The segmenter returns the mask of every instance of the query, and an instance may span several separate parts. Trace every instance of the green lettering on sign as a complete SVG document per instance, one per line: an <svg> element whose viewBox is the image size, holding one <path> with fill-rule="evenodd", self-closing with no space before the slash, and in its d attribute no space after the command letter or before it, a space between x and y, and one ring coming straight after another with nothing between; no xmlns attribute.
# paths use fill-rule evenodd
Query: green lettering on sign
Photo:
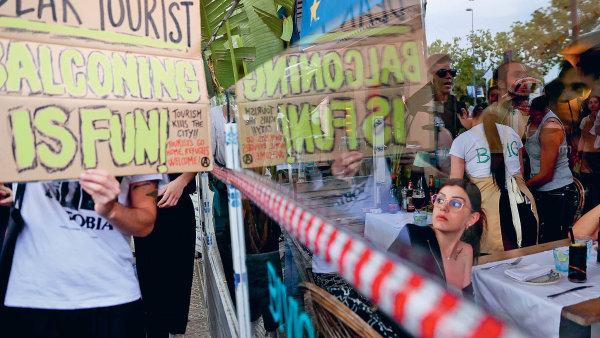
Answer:
<svg viewBox="0 0 600 338"><path fill-rule="evenodd" d="M85 96L87 88L86 87L86 79L83 71L73 72L73 67L84 67L84 59L82 55L79 51L72 49L65 49L60 56L60 69L62 78L67 91L74 96Z"/></svg>
<svg viewBox="0 0 600 338"><path fill-rule="evenodd" d="M142 165L147 163L146 158L148 159L148 163L151 164L157 162L159 155L159 139L160 135L159 126L159 115L157 109L147 112L148 117L146 121L143 111L135 111L135 123L136 127L135 144L135 161L136 165Z"/></svg>
<svg viewBox="0 0 600 338"><path fill-rule="evenodd" d="M152 56L150 60L150 64L152 71L152 77L154 92L154 94L157 99L161 99L163 96L163 88L165 88L168 94L171 99L176 100L177 98L177 88L175 82L175 66L172 59L168 59L164 60L164 67L160 60Z"/></svg>
<svg viewBox="0 0 600 338"><path fill-rule="evenodd" d="M35 114L35 124L40 133L47 136L57 144L54 146L44 142L38 145L38 150L39 158L41 163L49 172L53 172L66 169L73 160L77 150L76 138L64 125L68 119L67 113L57 107L49 106L37 110Z"/></svg>
<svg viewBox="0 0 600 338"><path fill-rule="evenodd" d="M388 100L379 96L371 97L367 102L367 108L370 113L364 120L362 125L365 138L367 142L372 145L374 144L374 136L373 129L374 125L375 117L381 117L385 118L388 114L390 110L390 106ZM391 129L389 126L385 126L383 130L384 130L384 144L388 144L391 138Z"/></svg>
<svg viewBox="0 0 600 338"><path fill-rule="evenodd" d="M111 111L107 108L93 108L91 109L85 108L80 110L81 131L80 134L82 144L83 160L84 169L96 168L98 160L97 156L96 141L108 141L110 138L110 132L108 128L99 128L97 129L95 125L97 121L104 120L111 120Z"/></svg>
<svg viewBox="0 0 600 338"><path fill-rule="evenodd" d="M124 97L126 93L124 83L127 85L127 88L132 97L139 97L140 93L140 89L138 77L138 67L135 55L127 54L127 60L125 61L120 53L114 53L112 54L114 73L114 94L118 97Z"/></svg>
<svg viewBox="0 0 600 338"><path fill-rule="evenodd" d="M422 80L421 75L420 60L418 51L418 47L416 42L405 42L402 46L402 56L404 57L403 72L407 79L412 82L419 82Z"/></svg>
<svg viewBox="0 0 600 338"><path fill-rule="evenodd" d="M280 90L282 95L288 94L288 85L286 75L286 57L278 57L274 66L272 60L267 61L263 66L265 76L267 80L266 87L266 95L270 97L274 96L277 88L280 84Z"/></svg>
<svg viewBox="0 0 600 338"><path fill-rule="evenodd" d="M343 70L342 62L340 56L335 52L329 52L323 59L323 76L325 83L328 88L332 90L336 90L340 88L344 81ZM333 73L331 72L333 67Z"/></svg>
<svg viewBox="0 0 600 338"><path fill-rule="evenodd" d="M44 91L47 94L55 95L64 93L63 87L54 83L52 63L52 57L50 47L42 45L38 47L38 52L40 67L39 71L42 79L42 83Z"/></svg>
<svg viewBox="0 0 600 338"><path fill-rule="evenodd" d="M199 81L197 81L197 76L194 68L191 63L185 61L181 61L176 64L176 71L177 75L176 77L178 90L183 99L189 102L194 102L198 100L200 94L199 89Z"/></svg>
<svg viewBox="0 0 600 338"><path fill-rule="evenodd" d="M397 144L406 144L406 139L405 118L406 120L405 111L405 106L402 98L394 98L392 103L393 109L393 124L394 142Z"/></svg>
<svg viewBox="0 0 600 338"><path fill-rule="evenodd" d="M359 88L362 86L364 78L364 66L362 56L357 50L348 50L344 57L346 63L354 63L354 73L348 69L346 72L346 81L351 88Z"/></svg>
<svg viewBox="0 0 600 338"><path fill-rule="evenodd" d="M113 74L110 60L103 53L97 52L92 52L89 57L87 70L88 76L88 82L91 88L97 96L103 97L107 96L111 93L113 81Z"/></svg>
<svg viewBox="0 0 600 338"><path fill-rule="evenodd" d="M381 82L388 84L390 83L390 74L394 74L394 79L396 83L400 83L404 82L404 75L403 77L401 66L396 47L395 45L386 45L383 50L382 65L381 78Z"/></svg>
<svg viewBox="0 0 600 338"><path fill-rule="evenodd" d="M264 68L261 64L261 66L257 67L253 73L251 77L246 76L243 80L244 86L244 94L247 99L254 100L261 98L263 95L265 87L265 79Z"/></svg>
<svg viewBox="0 0 600 338"><path fill-rule="evenodd" d="M300 56L300 63L302 84L302 88L303 92L312 92L313 90L312 86L314 81L314 90L319 91L324 90L323 76L321 59L319 54L315 53L311 58L309 64L308 57L305 53Z"/></svg>
<svg viewBox="0 0 600 338"><path fill-rule="evenodd" d="M22 91L22 80L25 80L28 84L32 92L36 93L42 91L42 85L37 73L37 67L34 62L34 59L26 43L20 42L11 42L9 48L6 67L11 71L8 73L7 86L7 91L12 92Z"/></svg>
<svg viewBox="0 0 600 338"><path fill-rule="evenodd" d="M10 117L11 119L11 124L13 135L13 156L15 157L17 168L19 172L36 167L35 158L35 138L33 129L31 124L31 120L29 112L25 110L14 111Z"/></svg>
<svg viewBox="0 0 600 338"><path fill-rule="evenodd" d="M121 117L119 114L115 114L111 117L111 121L110 125L111 129L110 146L113 160L116 166L122 167L132 162L134 157L135 143L135 134L134 113L127 113L124 117L124 122L121 121ZM123 126L125 127L123 132Z"/></svg>

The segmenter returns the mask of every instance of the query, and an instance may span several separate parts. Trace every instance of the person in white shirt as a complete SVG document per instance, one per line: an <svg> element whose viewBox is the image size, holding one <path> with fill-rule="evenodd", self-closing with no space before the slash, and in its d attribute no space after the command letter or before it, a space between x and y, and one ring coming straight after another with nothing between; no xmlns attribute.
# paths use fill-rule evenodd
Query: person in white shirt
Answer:
<svg viewBox="0 0 600 338"><path fill-rule="evenodd" d="M131 236L147 236L153 229L156 213L157 181L161 179L161 175L145 175L127 176L119 180L105 170L89 170L81 174L79 181L56 181L26 183L21 210L24 226L17 238L4 304L1 327L4 337L145 337L138 282L135 275L134 262L130 246Z"/></svg>
<svg viewBox="0 0 600 338"><path fill-rule="evenodd" d="M451 169L450 178L463 178L465 174L481 191L483 203L482 208L487 216L487 222L484 228L483 238L481 248L482 253L491 253L536 244L537 240L537 217L534 205L528 206L534 198L526 187L522 174L522 151L523 145L519 136L511 127L496 123L497 130L504 150L502 156L497 156L491 153L483 123L485 104L480 104L475 107L472 117L461 115L459 119L467 131L458 136L454 141L450 150L451 160ZM524 208L532 211L526 216L518 210L523 203L528 205Z"/></svg>

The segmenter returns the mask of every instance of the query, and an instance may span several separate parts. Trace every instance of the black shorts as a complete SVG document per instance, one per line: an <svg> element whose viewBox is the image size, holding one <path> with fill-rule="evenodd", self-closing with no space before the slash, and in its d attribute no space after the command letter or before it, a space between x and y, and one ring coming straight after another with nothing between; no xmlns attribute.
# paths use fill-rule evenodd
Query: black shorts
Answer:
<svg viewBox="0 0 600 338"><path fill-rule="evenodd" d="M72 338L85 338L89 337L100 338L145 338L141 300L130 303L107 307L71 310L57 310L3 307L0 322L0 336L8 338L17 337Z"/></svg>

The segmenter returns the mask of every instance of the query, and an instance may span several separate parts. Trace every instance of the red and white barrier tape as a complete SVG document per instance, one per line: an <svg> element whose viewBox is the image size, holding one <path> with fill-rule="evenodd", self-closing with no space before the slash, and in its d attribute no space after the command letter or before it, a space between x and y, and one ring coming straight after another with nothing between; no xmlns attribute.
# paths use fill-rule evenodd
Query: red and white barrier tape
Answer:
<svg viewBox="0 0 600 338"><path fill-rule="evenodd" d="M240 172L216 167L212 173L219 179L235 187L313 252L333 267L350 283L364 295L370 298L385 312L393 318L414 336L431 337L509 337L522 336L521 333L485 312L473 304L449 292L437 283L414 272L406 266L388 258L382 253L373 249L364 241L348 234L323 220L269 187L270 184L262 184L254 177L249 177Z"/></svg>

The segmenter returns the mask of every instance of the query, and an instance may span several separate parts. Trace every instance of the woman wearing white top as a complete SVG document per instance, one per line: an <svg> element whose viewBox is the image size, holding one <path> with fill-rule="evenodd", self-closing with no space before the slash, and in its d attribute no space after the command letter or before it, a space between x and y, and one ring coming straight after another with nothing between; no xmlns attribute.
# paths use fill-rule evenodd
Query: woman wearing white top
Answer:
<svg viewBox="0 0 600 338"><path fill-rule="evenodd" d="M482 209L488 217L484 230L481 246L481 253L491 253L536 244L537 240L537 216L534 205L530 205L533 197L525 184L522 173L522 149L523 145L520 138L512 128L496 123L498 134L504 150L503 156L497 156L491 153L483 122L485 104L475 106L471 117L459 116L459 120L467 130L455 139L450 150L451 160L451 178L462 178L466 174L471 182L477 185L482 195Z"/></svg>

